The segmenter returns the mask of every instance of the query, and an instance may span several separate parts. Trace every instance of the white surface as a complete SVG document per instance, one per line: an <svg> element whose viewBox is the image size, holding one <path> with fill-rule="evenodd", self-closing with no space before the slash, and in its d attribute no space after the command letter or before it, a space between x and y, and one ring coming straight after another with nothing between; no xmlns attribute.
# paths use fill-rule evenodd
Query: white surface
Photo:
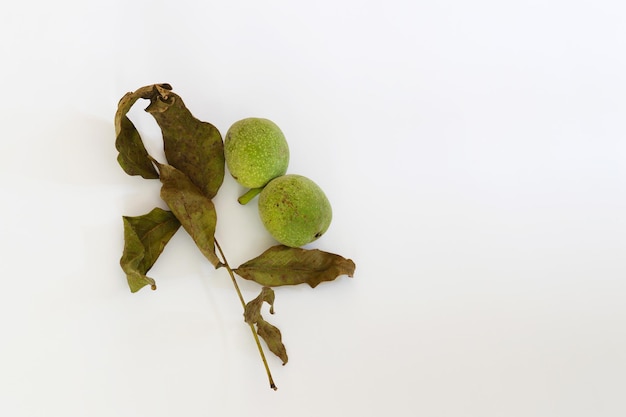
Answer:
<svg viewBox="0 0 626 417"><path fill-rule="evenodd" d="M2 89L0 163L0 414L7 416L420 416L626 416L626 120L626 8L621 1L356 1L62 2L16 2L3 7L0 43ZM308 175L326 190L336 214L328 233L312 246L351 257L357 264L356 276L315 288L279 288L273 322L281 328L291 359L285 368L273 356L269 362L280 390L269 390L258 355L225 271L213 271L184 233L177 233L151 272L160 289L130 294L118 262L123 245L121 215L141 215L160 203L157 183L125 175L115 161L113 117L118 99L126 92L154 82L170 82L196 116L226 131L235 120L252 115L270 118L282 127L293 151L289 172ZM261 228L254 206L240 208L234 201L241 189L228 177L218 197L218 238L234 266L254 256L273 242ZM158 130L138 105L131 115L158 155ZM255 297L257 286L242 282L246 298Z"/></svg>

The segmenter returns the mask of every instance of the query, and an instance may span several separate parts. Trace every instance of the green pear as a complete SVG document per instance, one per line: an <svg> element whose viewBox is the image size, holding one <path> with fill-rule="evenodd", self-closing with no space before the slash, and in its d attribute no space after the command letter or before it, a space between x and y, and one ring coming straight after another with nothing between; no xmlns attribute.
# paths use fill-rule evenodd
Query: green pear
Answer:
<svg viewBox="0 0 626 417"><path fill-rule="evenodd" d="M278 242L291 247L299 247L307 244L317 239L325 233L332 221L332 208L325 194L317 184L308 178L300 175L290 174L278 177L269 182L261 192L258 203L259 212L262 222L267 230Z"/></svg>
<svg viewBox="0 0 626 417"><path fill-rule="evenodd" d="M247 188L257 188L265 186L271 180L286 173L289 161L289 148L283 133L277 125L268 119L258 118L247 118L235 122L227 131L224 141L224 154L228 170L238 183Z"/></svg>

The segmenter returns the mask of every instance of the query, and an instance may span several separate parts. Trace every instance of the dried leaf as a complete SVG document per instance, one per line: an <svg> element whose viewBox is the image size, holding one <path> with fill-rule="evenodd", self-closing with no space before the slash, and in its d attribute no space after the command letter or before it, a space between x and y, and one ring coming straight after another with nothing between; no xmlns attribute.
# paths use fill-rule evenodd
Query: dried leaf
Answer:
<svg viewBox="0 0 626 417"><path fill-rule="evenodd" d="M123 216L125 244L120 264L126 275L131 292L135 292L147 285L151 286L153 290L156 289L155 281L145 275L154 264L170 239L180 227L180 223L172 212L156 208L147 214L135 217Z"/></svg>
<svg viewBox="0 0 626 417"><path fill-rule="evenodd" d="M244 314L245 322L255 324L261 317L260 311L263 303L266 302L270 305L270 314L274 314L273 306L275 298L275 293L271 288L267 287L263 287L260 294L254 299L248 302L245 309Z"/></svg>
<svg viewBox="0 0 626 417"><path fill-rule="evenodd" d="M288 361L288 357L285 346L282 342L282 336L279 329L261 318L260 320L256 322L258 335L265 341L270 351L280 358L284 366Z"/></svg>
<svg viewBox="0 0 626 417"><path fill-rule="evenodd" d="M165 155L168 163L182 172L209 198L214 198L223 181L225 165L222 136L216 127L209 123L196 119L186 107L181 97L170 91L172 88L163 88L157 85L155 88L158 93L151 96L151 103L146 109L156 120L162 131Z"/></svg>
<svg viewBox="0 0 626 417"><path fill-rule="evenodd" d="M119 102L114 121L116 136L115 146L119 153L117 160L126 173L130 175L139 175L147 179L154 179L158 178L158 174L151 161L139 133L134 125L126 115L130 109L139 98L149 98L155 94L157 90L157 86L162 89L172 89L168 84L162 84L143 87L134 92L130 92L123 96Z"/></svg>
<svg viewBox="0 0 626 417"><path fill-rule="evenodd" d="M155 161L160 173L160 179L162 183L161 196L204 255L216 268L222 265L215 252L215 241L214 237L217 219L217 215L213 202L200 191L183 172L167 164L161 164Z"/></svg>
<svg viewBox="0 0 626 417"><path fill-rule="evenodd" d="M277 356L283 361L283 365L287 363L288 359L286 349L282 341L282 336L280 330L263 319L260 311L264 301L270 305L270 313L274 314L273 306L275 297L274 292L271 288L263 287L259 296L247 303L244 312L244 318L247 323L252 324L256 324L258 334L266 343L271 352Z"/></svg>
<svg viewBox="0 0 626 417"><path fill-rule="evenodd" d="M252 280L262 285L267 286L295 285L307 282L313 288L325 281L331 281L342 275L354 276L355 266L353 261L331 253L321 251L316 249L312 250L299 248L293 248L282 245L278 245L268 249L259 256L239 266L234 272L246 279Z"/></svg>

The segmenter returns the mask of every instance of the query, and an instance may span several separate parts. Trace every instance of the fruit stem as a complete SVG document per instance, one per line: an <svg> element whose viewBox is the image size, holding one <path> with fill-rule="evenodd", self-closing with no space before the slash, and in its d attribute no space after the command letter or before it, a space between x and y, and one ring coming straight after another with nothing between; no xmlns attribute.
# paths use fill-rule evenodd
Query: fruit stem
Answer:
<svg viewBox="0 0 626 417"><path fill-rule="evenodd" d="M238 198L238 202L242 205L246 205L248 203L262 191L264 187L257 187L259 188L254 188L250 189L245 193Z"/></svg>
<svg viewBox="0 0 626 417"><path fill-rule="evenodd" d="M273 390L277 390L277 386L275 384L272 377L271 372L258 335L257 331L252 323L248 323L256 343L258 349L267 374L269 380L270 386ZM246 304L236 280L233 271L229 265L222 249L217 240L215 240L215 245L220 253L221 257L223 261L223 265L227 270L230 276L242 306L245 310Z"/></svg>

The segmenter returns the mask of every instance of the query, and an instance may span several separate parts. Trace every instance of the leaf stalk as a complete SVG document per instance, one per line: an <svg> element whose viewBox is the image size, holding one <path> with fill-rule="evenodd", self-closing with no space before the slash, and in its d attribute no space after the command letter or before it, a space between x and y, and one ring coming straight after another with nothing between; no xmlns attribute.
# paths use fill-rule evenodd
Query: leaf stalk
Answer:
<svg viewBox="0 0 626 417"><path fill-rule="evenodd" d="M252 323L248 323L254 338L269 380L270 388L277 391L277 386L276 386L272 377L266 357L257 332L253 324ZM221 247L215 238L215 244L221 256L223 265L227 270L229 274L238 296L242 306L245 312L246 303L244 299L234 275L234 273L227 260Z"/></svg>

